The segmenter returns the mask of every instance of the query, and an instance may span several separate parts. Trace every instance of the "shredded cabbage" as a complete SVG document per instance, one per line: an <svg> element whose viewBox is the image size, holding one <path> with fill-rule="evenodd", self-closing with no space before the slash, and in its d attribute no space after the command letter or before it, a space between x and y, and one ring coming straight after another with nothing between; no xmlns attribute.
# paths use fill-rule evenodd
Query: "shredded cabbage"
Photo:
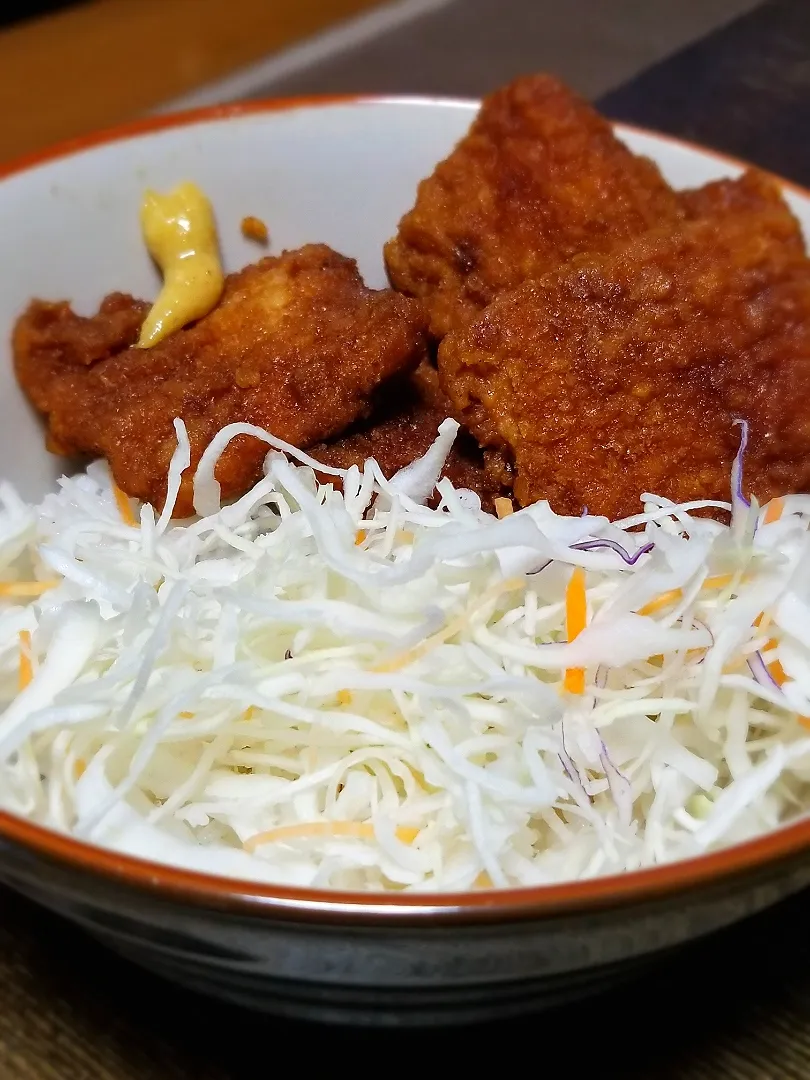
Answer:
<svg viewBox="0 0 810 1080"><path fill-rule="evenodd" d="M219 433L197 470L194 498L202 517L176 524L169 516L190 451L184 426L177 421L178 448L169 470L169 504L159 516L143 505L136 526L123 521L106 465L95 463L33 507L0 483L0 804L47 826L133 855L228 876L317 887L418 891L533 885L601 875L691 856L771 830L810 806L810 497L789 496L763 509L743 496L744 434L727 504L672 504L651 494L642 496L639 514L622 522L556 516L544 502L499 519L483 512L476 496L437 479L458 427L446 421L426 456L387 480L374 460L341 474L343 490L316 482L311 459L257 429L235 424ZM258 434L271 446L261 481L238 501L222 507L213 469L231 437ZM574 567L584 568L587 616L581 633L566 641L567 606ZM564 690L569 669L584 670L584 693ZM728 525L695 512L708 505L725 509ZM438 487L438 507L424 504Z"/></svg>

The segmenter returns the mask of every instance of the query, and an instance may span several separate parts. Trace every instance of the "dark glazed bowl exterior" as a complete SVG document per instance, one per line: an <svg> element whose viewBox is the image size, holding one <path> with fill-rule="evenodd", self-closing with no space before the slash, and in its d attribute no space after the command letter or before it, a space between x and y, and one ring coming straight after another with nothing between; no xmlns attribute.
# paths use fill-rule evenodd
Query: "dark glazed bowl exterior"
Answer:
<svg viewBox="0 0 810 1080"><path fill-rule="evenodd" d="M0 813L0 831L24 836L0 843L0 881L76 923L123 956L185 987L253 1009L324 1022L373 1026L460 1024L514 1015L586 996L622 980L662 954L755 913L810 885L810 865L805 822L743 846L693 860L631 874L539 889L398 896L273 888L195 874L94 848Z"/></svg>
<svg viewBox="0 0 810 1080"><path fill-rule="evenodd" d="M188 987L256 1009L326 1021L384 1025L435 1024L490 1019L561 1002L608 986L665 952L757 912L810 884L810 820L804 819L757 840L696 859L617 876L555 886L461 894L353 894L278 887L214 877L147 862L86 845L0 811L0 881L71 920L126 957ZM220 107L143 121L71 143L0 168L0 179L76 151L160 129L307 105L327 105L336 99L301 99ZM806 201L810 194L792 189Z"/></svg>
<svg viewBox="0 0 810 1080"><path fill-rule="evenodd" d="M416 908L344 902L322 893L301 894L305 904L252 896L238 883L202 904L199 896L168 893L158 881L139 887L110 875L81 869L28 848L4 844L0 864L0 880L79 925L120 954L188 988L254 1009L321 1021L383 1026L465 1023L513 1015L583 997L630 976L656 956L756 912L810 884L810 858L805 853L761 868L741 878L735 874L680 889L576 907L562 903L556 910L532 903L519 892L493 894L493 906L479 906L431 907L431 896Z"/></svg>

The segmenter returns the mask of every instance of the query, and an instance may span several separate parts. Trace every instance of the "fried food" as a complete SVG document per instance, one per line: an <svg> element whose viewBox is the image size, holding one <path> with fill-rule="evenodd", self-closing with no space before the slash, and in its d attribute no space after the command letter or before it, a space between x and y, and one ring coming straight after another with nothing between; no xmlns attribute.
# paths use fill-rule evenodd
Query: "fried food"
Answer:
<svg viewBox="0 0 810 1080"><path fill-rule="evenodd" d="M390 477L426 452L437 436L437 428L454 410L440 386L436 369L426 359L407 380L401 380L387 387L382 399L369 419L333 442L316 445L308 451L316 460L333 467L347 469L354 465L361 469L366 459L374 457L386 477ZM442 475L448 477L456 488L464 488L478 493L484 509L492 511L495 497L502 493L502 485L487 469L483 454L475 440L462 428L447 459ZM323 474L320 479L340 485L337 478Z"/></svg>
<svg viewBox="0 0 810 1080"><path fill-rule="evenodd" d="M269 231L265 222L261 219L252 215L248 215L241 220L241 231L244 238L266 246L269 242Z"/></svg>
<svg viewBox="0 0 810 1080"><path fill-rule="evenodd" d="M77 315L67 302L51 303L35 299L16 324L13 337L13 349L16 373L19 381L29 398L40 412L50 413L58 401L60 377L75 374L115 355L135 344L143 321L151 305L123 293L112 293L104 299L97 314L89 318Z"/></svg>
<svg viewBox="0 0 810 1080"><path fill-rule="evenodd" d="M735 418L750 422L750 440L745 466L746 490L761 500L810 487L810 270L799 227L775 187L762 177L751 176L701 195L703 205L723 203L727 210L677 227L659 227L602 256L584 256L497 299L475 323L444 340L439 351L439 376L457 411L482 443L510 455L516 468L514 494L522 506L545 498L559 514L589 512L617 518L639 512L641 492L651 492L676 501L729 498L729 471L741 437Z"/></svg>
<svg viewBox="0 0 810 1080"><path fill-rule="evenodd" d="M769 175L757 169L751 168L737 178L724 178L708 183L698 189L689 189L678 192L678 198L686 219L691 220L708 219L732 213L761 210L767 207L783 206L784 202L780 188Z"/></svg>
<svg viewBox="0 0 810 1080"><path fill-rule="evenodd" d="M373 291L365 287L354 263L323 245L313 245L253 264L228 278L220 304L206 317L148 349L130 348L147 306L125 298L108 297L97 316L83 320L67 306L34 302L18 321L12 341L17 378L35 405L47 415L50 445L61 453L100 455L108 459L116 482L126 494L161 506L165 496L167 468L176 444L174 418L184 419L191 443L191 467L185 474L174 516L192 513L192 472L207 444L220 429L233 422L253 423L302 448L337 434L367 412L375 390L388 378L416 367L425 353L426 319L419 304L390 290ZM226 449L215 472L225 498L243 492L259 477L267 446L253 437L239 436Z"/></svg>
<svg viewBox="0 0 810 1080"><path fill-rule="evenodd" d="M432 333L438 338L470 321L496 296L582 252L603 252L627 237L682 215L679 201L651 161L634 155L614 136L611 125L590 106L552 77L541 75L521 78L486 98L470 130L453 151L419 187L415 206L402 218L397 235L384 248L390 281L403 293L422 298L428 303Z"/></svg>

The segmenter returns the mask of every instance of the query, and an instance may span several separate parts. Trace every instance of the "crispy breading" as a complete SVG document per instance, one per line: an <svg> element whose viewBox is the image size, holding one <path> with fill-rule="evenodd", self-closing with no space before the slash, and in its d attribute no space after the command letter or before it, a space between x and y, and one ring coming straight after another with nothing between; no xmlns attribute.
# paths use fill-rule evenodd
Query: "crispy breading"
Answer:
<svg viewBox="0 0 810 1080"><path fill-rule="evenodd" d="M17 376L34 403L47 415L51 444L62 452L106 456L116 481L126 494L161 505L165 497L167 468L176 444L173 419L184 419L191 443L191 470L187 470L175 512L178 517L192 512L192 471L211 438L227 424L241 421L258 425L302 449L342 431L367 411L373 394L384 380L415 367L425 353L426 319L419 304L390 290L373 291L365 287L354 262L321 245L311 245L250 265L227 279L221 302L208 316L150 349L128 348L111 356L94 344L110 321L109 299L94 320L80 320L66 308L34 302L16 325L13 344ZM240 493L259 477L267 446L252 437L240 436L228 446L215 472L225 498ZM127 321L125 339L132 340L132 328Z"/></svg>
<svg viewBox="0 0 810 1080"><path fill-rule="evenodd" d="M375 410L368 419L333 442L316 445L308 452L323 464L345 469L355 465L361 468L368 458L375 458L385 476L389 477L425 453L436 438L439 425L452 413L452 406L440 387L436 370L426 359L409 378L389 384ZM481 499L483 509L492 511L494 498L502 493L502 486L487 470L482 451L468 433L461 429L449 455L442 474L450 479L455 487L475 491ZM339 479L323 474L319 479L339 485Z"/></svg>
<svg viewBox="0 0 810 1080"><path fill-rule="evenodd" d="M610 124L590 106L551 76L541 75L520 78L486 98L468 134L420 185L415 205L401 220L397 234L384 248L390 281L403 292L427 300L433 334L438 337L465 324L498 295L580 253L607 250L620 240L682 214L677 198L651 161L632 154L614 135Z"/></svg>
<svg viewBox="0 0 810 1080"><path fill-rule="evenodd" d="M706 184L699 188L683 190L677 193L682 210L688 220L716 217L724 214L758 210L782 205L784 201L780 185L771 175L751 167L738 178L723 178Z"/></svg>
<svg viewBox="0 0 810 1080"><path fill-rule="evenodd" d="M677 500L729 498L729 471L740 439L737 418L750 422L750 442L746 462L746 489L760 499L810 488L810 270L798 224L773 188L756 176L737 182L736 191L712 192L703 199L722 197L727 211L674 228L663 227L631 240L609 255L583 257L496 300L474 324L444 340L439 351L439 376L456 409L482 443L512 455L516 469L514 492L521 505L545 498L558 513L577 514L584 510L617 518L639 511L642 491Z"/></svg>
<svg viewBox="0 0 810 1080"><path fill-rule="evenodd" d="M144 318L149 309L149 304L122 293L112 293L104 299L97 314L89 318L77 315L67 302L33 301L14 327L13 348L17 377L36 408L45 413L50 412L60 376L74 373L77 368L87 368L114 355L135 344Z"/></svg>

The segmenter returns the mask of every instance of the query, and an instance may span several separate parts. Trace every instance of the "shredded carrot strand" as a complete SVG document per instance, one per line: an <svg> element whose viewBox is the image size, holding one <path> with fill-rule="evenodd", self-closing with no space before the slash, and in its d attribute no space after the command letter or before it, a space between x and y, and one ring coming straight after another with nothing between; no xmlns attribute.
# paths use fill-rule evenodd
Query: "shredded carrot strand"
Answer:
<svg viewBox="0 0 810 1080"><path fill-rule="evenodd" d="M39 581L0 582L0 597L34 598L42 595L49 590L56 587L59 583L58 578Z"/></svg>
<svg viewBox="0 0 810 1080"><path fill-rule="evenodd" d="M784 508L784 500L780 497L771 500L767 505L763 519L763 524L768 524L778 520L781 516Z"/></svg>
<svg viewBox="0 0 810 1080"><path fill-rule="evenodd" d="M810 717L799 715L797 717L799 724L808 729L810 729Z"/></svg>
<svg viewBox="0 0 810 1080"><path fill-rule="evenodd" d="M768 666L768 671L778 686L782 686L787 680L787 676L779 660L776 660Z"/></svg>
<svg viewBox="0 0 810 1080"><path fill-rule="evenodd" d="M361 529L357 529L355 536L355 546L359 546L362 545L366 537L366 531Z"/></svg>
<svg viewBox="0 0 810 1080"><path fill-rule="evenodd" d="M730 574L724 574L707 577L702 585L702 589L720 589L724 588L734 580L734 575Z"/></svg>
<svg viewBox="0 0 810 1080"><path fill-rule="evenodd" d="M502 519L514 513L514 507L511 499L507 497L499 497L494 500L494 507L498 518Z"/></svg>
<svg viewBox="0 0 810 1080"><path fill-rule="evenodd" d="M322 821L282 826L254 835L243 842L243 848L248 851L255 851L257 847L269 843L318 837L348 837L373 840L375 835L372 824L350 821ZM413 842L420 830L414 827L401 826L396 829L396 836L402 842L408 844Z"/></svg>
<svg viewBox="0 0 810 1080"><path fill-rule="evenodd" d="M117 484L113 483L112 488L116 504L120 515L125 524L133 527L137 525L137 521L133 512L128 496L119 488Z"/></svg>
<svg viewBox="0 0 810 1080"><path fill-rule="evenodd" d="M424 640L416 647L373 666L370 670L377 673L385 673L400 670L421 657L435 647L445 642L465 627L475 611L502 593L524 588L525 584L522 579L512 578L498 583L484 592L475 604L468 610L446 624L444 628Z"/></svg>
<svg viewBox="0 0 810 1080"><path fill-rule="evenodd" d="M19 663L18 686L19 691L23 690L29 685L33 678L33 665L31 651L31 635L30 631L24 630L19 631Z"/></svg>
<svg viewBox="0 0 810 1080"><path fill-rule="evenodd" d="M587 600L585 584L585 573L583 567L575 567L566 588L565 604L567 641L571 642L585 629L587 622ZM583 694L585 689L585 669L580 667L566 668L563 682L564 690L573 694Z"/></svg>
<svg viewBox="0 0 810 1080"><path fill-rule="evenodd" d="M638 609L637 614L642 615L648 615L667 606L671 603L676 602L683 597L683 591L679 588L666 591ZM722 589L732 582L734 575L728 574L707 577L702 585L702 589Z"/></svg>
<svg viewBox="0 0 810 1080"><path fill-rule="evenodd" d="M638 609L637 614L644 616L651 614L682 598L683 594L681 589L672 589L661 594Z"/></svg>

